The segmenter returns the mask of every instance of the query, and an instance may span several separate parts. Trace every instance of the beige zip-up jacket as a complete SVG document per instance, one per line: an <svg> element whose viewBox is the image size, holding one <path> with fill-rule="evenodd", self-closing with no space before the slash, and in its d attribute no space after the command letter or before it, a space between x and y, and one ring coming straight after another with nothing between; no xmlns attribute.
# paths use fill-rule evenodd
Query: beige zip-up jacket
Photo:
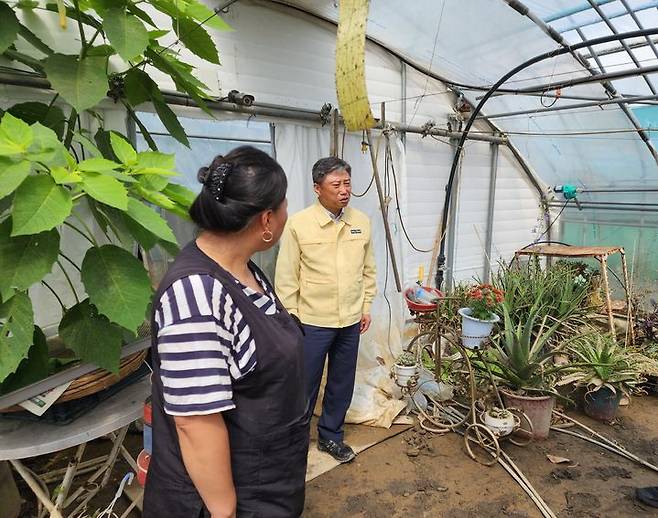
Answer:
<svg viewBox="0 0 658 518"><path fill-rule="evenodd" d="M360 322L363 313L369 313L376 291L376 271L371 239L370 219L363 213L350 207L345 208L340 219L335 223L322 205L318 202L289 218L282 237L276 268L275 282L277 294L288 311L297 316L305 324L324 327L341 328Z"/></svg>

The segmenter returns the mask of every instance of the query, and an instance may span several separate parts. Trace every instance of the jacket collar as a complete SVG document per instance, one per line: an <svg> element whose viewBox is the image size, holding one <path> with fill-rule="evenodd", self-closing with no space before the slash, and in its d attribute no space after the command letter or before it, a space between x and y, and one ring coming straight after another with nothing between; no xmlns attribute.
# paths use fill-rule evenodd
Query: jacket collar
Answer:
<svg viewBox="0 0 658 518"><path fill-rule="evenodd" d="M316 218L321 227L324 227L329 224L334 224L333 220L326 209L323 207L319 201L314 204ZM342 216L340 220L351 226L353 225L352 216L352 211L350 207L346 207L343 211Z"/></svg>

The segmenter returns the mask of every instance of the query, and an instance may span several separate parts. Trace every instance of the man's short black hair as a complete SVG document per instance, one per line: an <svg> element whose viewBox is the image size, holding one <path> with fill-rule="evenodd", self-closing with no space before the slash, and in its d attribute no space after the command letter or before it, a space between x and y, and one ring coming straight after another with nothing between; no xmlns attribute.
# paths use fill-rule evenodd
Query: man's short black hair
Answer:
<svg viewBox="0 0 658 518"><path fill-rule="evenodd" d="M333 157L320 158L314 165L312 171L313 182L316 184L320 184L326 175L341 170L345 170L351 177L351 166L345 161L339 158L331 156Z"/></svg>

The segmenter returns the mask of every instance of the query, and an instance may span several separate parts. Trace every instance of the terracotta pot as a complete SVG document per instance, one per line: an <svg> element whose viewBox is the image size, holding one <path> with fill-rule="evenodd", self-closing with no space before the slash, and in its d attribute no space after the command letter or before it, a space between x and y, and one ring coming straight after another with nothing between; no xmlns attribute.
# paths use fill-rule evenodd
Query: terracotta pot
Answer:
<svg viewBox="0 0 658 518"><path fill-rule="evenodd" d="M555 398L552 396L522 396L505 390L501 390L506 408L516 408L524 412L532 422L534 432L533 439L546 439L549 435L552 413L555 403Z"/></svg>

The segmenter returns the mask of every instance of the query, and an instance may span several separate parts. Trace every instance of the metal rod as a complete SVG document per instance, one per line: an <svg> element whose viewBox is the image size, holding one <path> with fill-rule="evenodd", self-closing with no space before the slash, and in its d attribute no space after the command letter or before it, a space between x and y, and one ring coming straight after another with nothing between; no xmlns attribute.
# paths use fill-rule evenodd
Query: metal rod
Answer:
<svg viewBox="0 0 658 518"><path fill-rule="evenodd" d="M511 112L506 112L490 114L485 116L480 116L481 118L492 119L523 115L532 115L541 113L554 112L579 109L593 107L598 107L613 104L631 104L643 101L658 100L658 95L654 95L625 97L621 97L613 99L608 99L604 101L596 101L556 106L546 107L530 110L523 110Z"/></svg>
<svg viewBox="0 0 658 518"><path fill-rule="evenodd" d="M50 513L50 518L63 518L62 515L45 493L38 483L20 461L16 460L9 460L13 467L30 488L37 498L46 508Z"/></svg>
<svg viewBox="0 0 658 518"><path fill-rule="evenodd" d="M581 201L580 204L583 209L607 210L608 211L634 212L647 213L658 213L658 207L654 208L642 208L622 206L604 205L598 206L589 204L586 202ZM552 208L561 208L562 204L552 203L548 205Z"/></svg>
<svg viewBox="0 0 658 518"><path fill-rule="evenodd" d="M627 317L626 340L625 344L627 347L633 344L634 340L634 328L632 311L631 290L628 273L627 266L626 256L624 248L621 248L620 252L624 282L624 288L626 296L627 310ZM628 339L630 336L630 343Z"/></svg>
<svg viewBox="0 0 658 518"><path fill-rule="evenodd" d="M658 65L652 65L654 66L640 67L637 68L606 73L593 76L579 78L536 85L520 89L520 92L541 92L545 90L555 90L559 88L566 88L581 85L606 81L611 80L620 79L658 72ZM658 31L658 27L657 28L647 29Z"/></svg>
<svg viewBox="0 0 658 518"><path fill-rule="evenodd" d="M638 27L638 28L643 29L645 28L643 24L633 9L629 5L627 0L620 0L620 1L626 10ZM652 38L645 36L645 40L646 44L650 47L655 56L658 58L658 51ZM631 45L625 42L621 44L627 52L631 49L636 47L631 47Z"/></svg>
<svg viewBox="0 0 658 518"><path fill-rule="evenodd" d="M55 505L57 509L61 508L70 490L73 481L77 473L78 468L84 454L86 447L86 443L78 445L74 459L69 462L61 484L59 486L59 491L56 498Z"/></svg>
<svg viewBox="0 0 658 518"><path fill-rule="evenodd" d="M447 226L447 219L449 213L451 190L457 171L459 161L458 157L466 142L469 132L473 125L477 116L482 110L489 98L507 81L521 71L539 62L568 53L572 53L583 48L615 41L648 35L658 35L658 27L649 29L629 32L597 38L565 47L558 48L548 52L540 54L518 65L501 77L487 92L474 109L463 130L458 146L457 154L453 160L449 176L443 208L441 223L441 232L442 236L437 264L436 284L439 290L443 281L443 267L445 263L445 240L444 231ZM584 79L592 81L591 77Z"/></svg>
<svg viewBox="0 0 658 518"><path fill-rule="evenodd" d="M387 216L387 209L380 177L378 170L377 159L372 139L371 130L367 128L366 134L373 170L379 201L380 209L391 261L391 265L393 272L397 290L400 294L402 290L402 286L396 260L392 237Z"/></svg>
<svg viewBox="0 0 658 518"><path fill-rule="evenodd" d="M338 141L339 137L338 136L339 118L338 109L334 109L331 113L331 129L330 154L331 156L338 157L339 152L338 150L339 146Z"/></svg>
<svg viewBox="0 0 658 518"><path fill-rule="evenodd" d="M597 55L600 57L608 55L616 54L625 51L625 48L621 45L613 47L604 49L597 51ZM658 43L658 39L654 38L649 38L648 41L634 42L627 44L629 48L633 49L637 49L645 47L650 44L647 42L650 41L654 44ZM592 59L593 55L585 53L581 55L586 59Z"/></svg>
<svg viewBox="0 0 658 518"><path fill-rule="evenodd" d="M491 271L491 259L493 247L493 236L495 213L496 185L497 181L498 157L499 146L496 144L491 144L491 166L489 188L488 215L487 218L487 231L485 243L484 264L484 278L486 283L490 283Z"/></svg>
<svg viewBox="0 0 658 518"><path fill-rule="evenodd" d="M658 207L658 203L643 203L627 202L603 201L593 201L579 200L580 202L595 206L597 205L606 206L613 205L618 206L641 207Z"/></svg>
<svg viewBox="0 0 658 518"><path fill-rule="evenodd" d="M576 23L565 26L560 29L560 33L565 33L570 31L600 23L599 19L593 19L586 22L580 23ZM658 1L652 0L651 1L640 5L635 8L635 12L647 10L658 7ZM626 10L619 9L607 15L607 19L613 19L621 17L627 15ZM588 7L588 9L592 7Z"/></svg>
<svg viewBox="0 0 658 518"><path fill-rule="evenodd" d="M606 14L594 0L587 0L601 18L612 33L616 35L620 33ZM632 51L624 40L619 41L633 62L639 69L640 63L637 59ZM643 74L643 78L652 93L656 94L656 90L649 78L644 75ZM639 25L640 30L644 28ZM579 34L582 33L579 28ZM648 38L645 34L645 39Z"/></svg>
<svg viewBox="0 0 658 518"><path fill-rule="evenodd" d="M568 9L560 11L559 12L545 18L544 19L545 22L548 23L580 13L588 10L592 7L586 3L583 3L578 6ZM616 1L614 0L597 0L598 5L603 5Z"/></svg>
<svg viewBox="0 0 658 518"><path fill-rule="evenodd" d="M658 188L604 188L590 189L584 188L586 189L579 189L579 192L588 193L625 193L636 192L643 193L654 192L658 192Z"/></svg>

